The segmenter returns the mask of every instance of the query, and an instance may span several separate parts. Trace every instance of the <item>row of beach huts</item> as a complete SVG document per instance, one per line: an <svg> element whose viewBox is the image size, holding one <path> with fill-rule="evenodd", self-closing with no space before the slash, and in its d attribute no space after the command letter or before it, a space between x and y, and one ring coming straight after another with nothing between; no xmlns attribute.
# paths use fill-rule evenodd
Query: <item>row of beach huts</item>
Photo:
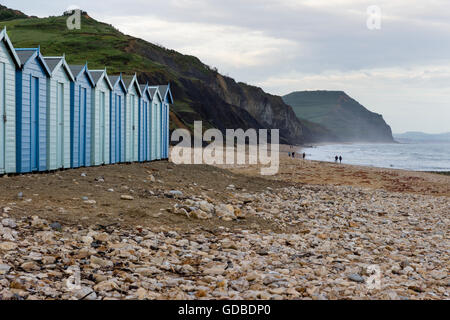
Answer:
<svg viewBox="0 0 450 320"><path fill-rule="evenodd" d="M152 86L139 83L136 76L108 75L106 70L89 70L87 65L69 65L64 57L44 57L39 48L15 49L4 28L0 35L0 174L17 173L24 173L120 163L140 162L167 159L169 150L169 106L174 103L169 85Z"/></svg>

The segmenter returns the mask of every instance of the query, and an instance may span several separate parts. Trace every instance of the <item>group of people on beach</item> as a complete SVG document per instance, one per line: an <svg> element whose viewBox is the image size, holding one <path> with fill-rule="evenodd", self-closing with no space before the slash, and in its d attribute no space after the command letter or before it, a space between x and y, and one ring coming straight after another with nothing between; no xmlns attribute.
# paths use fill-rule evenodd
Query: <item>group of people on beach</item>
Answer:
<svg viewBox="0 0 450 320"><path fill-rule="evenodd" d="M291 157L295 159L296 157L296 152L292 151L294 152L288 152L289 157ZM304 153L302 155L304 161L306 158L306 153ZM293 149L292 145L291 148L290 146L291 150Z"/></svg>
<svg viewBox="0 0 450 320"><path fill-rule="evenodd" d="M339 160L340 163L342 163L343 157L341 156L337 156L336 154L335 159L336 164Z"/></svg>

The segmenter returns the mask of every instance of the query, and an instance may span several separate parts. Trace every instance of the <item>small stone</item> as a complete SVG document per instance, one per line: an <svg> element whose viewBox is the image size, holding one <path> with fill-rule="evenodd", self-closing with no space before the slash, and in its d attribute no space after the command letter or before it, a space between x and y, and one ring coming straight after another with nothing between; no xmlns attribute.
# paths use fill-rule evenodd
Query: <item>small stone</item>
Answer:
<svg viewBox="0 0 450 320"><path fill-rule="evenodd" d="M97 295L95 291L91 288L83 286L82 288L76 291L74 296L79 300L86 300L90 301L97 300Z"/></svg>
<svg viewBox="0 0 450 320"><path fill-rule="evenodd" d="M134 200L134 197L133 197L129 195L121 195L121 199L124 200L130 201Z"/></svg>
<svg viewBox="0 0 450 320"><path fill-rule="evenodd" d="M358 274L350 274L348 277L348 279L354 282L360 283L364 283L365 281L365 279L361 276Z"/></svg>
<svg viewBox="0 0 450 320"><path fill-rule="evenodd" d="M118 285L114 282L110 280L106 281L101 282L94 286L94 290L98 292L108 292L119 288Z"/></svg>
<svg viewBox="0 0 450 320"><path fill-rule="evenodd" d="M82 196L84 197L80 198L84 201L88 201L90 199L86 196Z"/></svg>
<svg viewBox="0 0 450 320"><path fill-rule="evenodd" d="M52 229L58 231L58 232L62 231L62 227L60 223L56 222L54 224L53 222L50 226Z"/></svg>
<svg viewBox="0 0 450 320"><path fill-rule="evenodd" d="M111 188L106 191L110 192L114 192L114 189Z"/></svg>
<svg viewBox="0 0 450 320"><path fill-rule="evenodd" d="M81 175L79 176L83 177L87 177L87 174L85 173L81 173Z"/></svg>
<svg viewBox="0 0 450 320"><path fill-rule="evenodd" d="M1 222L4 227L8 227L13 229L17 227L17 225L14 219L6 218L1 221Z"/></svg>
<svg viewBox="0 0 450 320"><path fill-rule="evenodd" d="M22 199L24 195L23 196L23 192L19 192L17 196L19 199Z"/></svg>
<svg viewBox="0 0 450 320"><path fill-rule="evenodd" d="M204 274L209 275L221 275L225 273L225 271L223 267L211 267L213 268L205 269L203 272Z"/></svg>
<svg viewBox="0 0 450 320"><path fill-rule="evenodd" d="M0 275L4 275L8 273L11 269L12 267L8 265L4 264L0 264Z"/></svg>
<svg viewBox="0 0 450 320"><path fill-rule="evenodd" d="M91 264L93 264L97 265L101 267L111 267L113 266L113 262L108 260L102 259L96 256L91 256L90 260Z"/></svg>
<svg viewBox="0 0 450 320"><path fill-rule="evenodd" d="M31 261L30 262L26 262L21 265L21 268L26 271L28 272L40 270L40 268L35 262Z"/></svg>
<svg viewBox="0 0 450 320"><path fill-rule="evenodd" d="M96 204L96 200L85 200L84 203L94 205Z"/></svg>
<svg viewBox="0 0 450 320"><path fill-rule="evenodd" d="M147 267L145 268L140 268L136 269L136 273L146 277L149 277L156 274L160 274L162 271L159 269L155 267Z"/></svg>
<svg viewBox="0 0 450 320"><path fill-rule="evenodd" d="M9 251L14 250L18 247L16 243L12 242L0 242L0 251Z"/></svg>
<svg viewBox="0 0 450 320"><path fill-rule="evenodd" d="M169 197L181 197L183 196L183 192L182 192L178 190L173 190L169 191Z"/></svg>

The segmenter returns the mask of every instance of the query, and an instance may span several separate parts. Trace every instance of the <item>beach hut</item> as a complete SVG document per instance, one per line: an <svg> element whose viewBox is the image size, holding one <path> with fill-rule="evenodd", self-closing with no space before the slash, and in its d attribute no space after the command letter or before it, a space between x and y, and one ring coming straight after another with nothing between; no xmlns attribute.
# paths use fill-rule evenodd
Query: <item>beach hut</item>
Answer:
<svg viewBox="0 0 450 320"><path fill-rule="evenodd" d="M69 65L71 71L75 79L75 80L71 85L71 166L75 168L87 166L91 165L91 116L92 92L95 85L86 65Z"/></svg>
<svg viewBox="0 0 450 320"><path fill-rule="evenodd" d="M48 170L47 163L47 82L51 73L40 51L40 47L30 49L15 49L22 66L16 72L16 137L17 141L16 148L17 173L23 173Z"/></svg>
<svg viewBox="0 0 450 320"><path fill-rule="evenodd" d="M0 174L11 173L16 173L16 70L20 68L21 64L18 56L6 32L6 28L0 32Z"/></svg>
<svg viewBox="0 0 450 320"><path fill-rule="evenodd" d="M170 85L169 83L168 85L160 86L160 90L163 102L162 103L163 107L162 126L163 126L162 133L162 159L169 159L169 147L170 139L169 135L170 121L170 105L174 103Z"/></svg>
<svg viewBox="0 0 450 320"><path fill-rule="evenodd" d="M109 78L113 88L111 94L110 129L110 148L111 158L110 162L114 164L116 163L125 162L125 101L127 90L121 74L118 76L110 76Z"/></svg>
<svg viewBox="0 0 450 320"><path fill-rule="evenodd" d="M127 89L126 102L126 107L125 118L126 122L125 127L125 147L126 145L125 160L127 162L133 162L138 161L139 155L138 144L139 106L140 98L142 97L142 93L138 82L136 74L131 77L123 77Z"/></svg>
<svg viewBox="0 0 450 320"><path fill-rule="evenodd" d="M139 112L139 162L150 161L150 127L149 116L151 109L152 98L149 89L148 84L144 85L140 85L142 95Z"/></svg>
<svg viewBox="0 0 450 320"><path fill-rule="evenodd" d="M47 165L47 170L54 170L64 168L70 168L71 164L70 131L70 92L71 84L74 80L74 78L64 56L60 57L43 57L52 75L47 83Z"/></svg>
<svg viewBox="0 0 450 320"><path fill-rule="evenodd" d="M110 112L111 104L110 106L111 94L113 87L105 70L89 70L95 84L95 88L92 97L91 131L91 164L95 165L110 164Z"/></svg>
<svg viewBox="0 0 450 320"><path fill-rule="evenodd" d="M161 159L160 149L161 143L161 113L162 97L159 90L159 86L153 86L149 87L152 98L151 123L151 160L157 160Z"/></svg>

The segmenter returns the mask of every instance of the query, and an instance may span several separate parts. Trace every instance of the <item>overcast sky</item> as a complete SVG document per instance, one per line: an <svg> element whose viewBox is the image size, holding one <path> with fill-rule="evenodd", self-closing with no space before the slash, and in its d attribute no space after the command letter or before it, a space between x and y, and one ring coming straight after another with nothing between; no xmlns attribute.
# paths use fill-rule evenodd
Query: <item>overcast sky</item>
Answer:
<svg viewBox="0 0 450 320"><path fill-rule="evenodd" d="M42 1L11 0L0 2L9 7L21 10L27 14L41 16L58 15L71 5L79 6L94 18L114 25L121 31L187 54L195 55L207 64L218 68L220 72L243 82L260 86L267 92L279 95L302 90L343 90L370 110L382 114L395 133L407 131L423 131L433 133L450 131L450 1L446 0L254 0L120 0L98 1L74 0ZM369 30L367 8L374 5L381 9L381 30Z"/></svg>

